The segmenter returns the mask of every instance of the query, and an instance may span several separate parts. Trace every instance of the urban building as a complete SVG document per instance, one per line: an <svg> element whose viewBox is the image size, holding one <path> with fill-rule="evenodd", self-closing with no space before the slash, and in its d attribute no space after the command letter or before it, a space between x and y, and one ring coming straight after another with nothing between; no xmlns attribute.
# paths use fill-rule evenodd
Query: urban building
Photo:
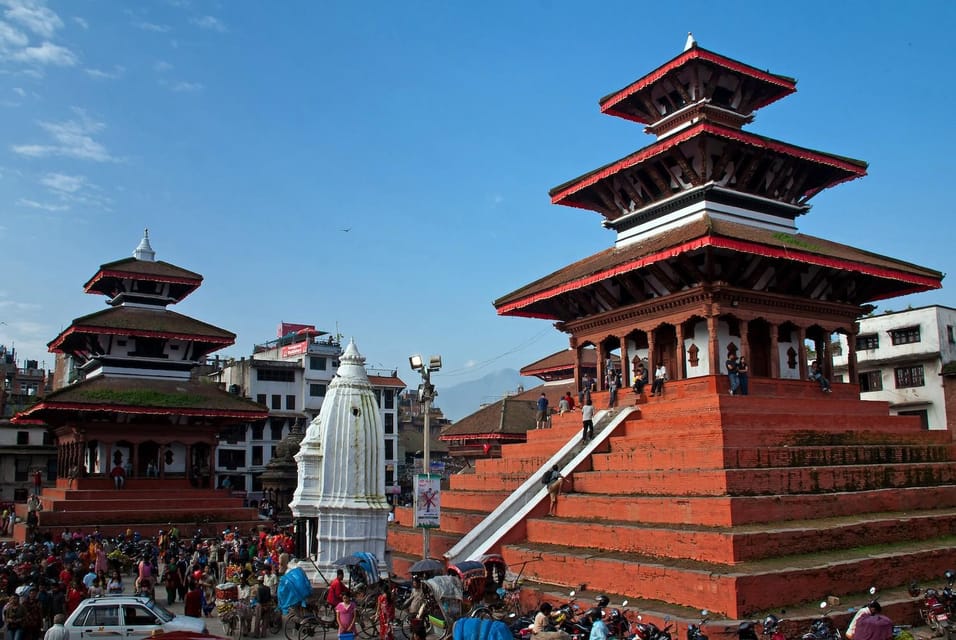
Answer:
<svg viewBox="0 0 956 640"><path fill-rule="evenodd" d="M41 485L52 484L56 478L56 450L52 436L45 424L37 423L13 425L10 420L16 413L27 408L51 390L53 377L51 372L41 368L37 360L25 360L19 363L15 349L0 345L0 423L0 503L25 502L34 487L34 472L41 471Z"/></svg>
<svg viewBox="0 0 956 640"><path fill-rule="evenodd" d="M236 424L221 433L215 471L217 486L227 485L246 492L253 501L262 495L263 488L261 476L277 453L278 446L294 427L304 433L311 421L319 414L329 386L337 371L342 353L340 337L318 330L312 325L284 323L279 324L276 338L256 345L250 357L212 361L214 371L207 376L230 393L250 399L269 408L269 417L264 423ZM385 435L385 476L387 489L397 485L399 460L398 431L398 396L406 386L394 370L368 369L368 377L378 404Z"/></svg>
<svg viewBox="0 0 956 640"><path fill-rule="evenodd" d="M918 416L926 429L945 429L956 406L947 406L944 390L943 368L956 360L956 308L936 305L918 308L874 314L859 318L855 341L857 377L861 399L889 402L891 414ZM839 335L839 347L834 348L834 379L849 382L847 358L848 349L847 336Z"/></svg>

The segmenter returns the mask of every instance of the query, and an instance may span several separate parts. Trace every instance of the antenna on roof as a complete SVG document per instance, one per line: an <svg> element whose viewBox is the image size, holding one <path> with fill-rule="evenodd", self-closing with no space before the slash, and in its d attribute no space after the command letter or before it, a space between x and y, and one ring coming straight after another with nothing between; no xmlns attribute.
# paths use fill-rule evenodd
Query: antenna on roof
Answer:
<svg viewBox="0 0 956 640"><path fill-rule="evenodd" d="M697 47L697 42L693 36L692 32L688 32L687 38L683 50L686 51Z"/></svg>

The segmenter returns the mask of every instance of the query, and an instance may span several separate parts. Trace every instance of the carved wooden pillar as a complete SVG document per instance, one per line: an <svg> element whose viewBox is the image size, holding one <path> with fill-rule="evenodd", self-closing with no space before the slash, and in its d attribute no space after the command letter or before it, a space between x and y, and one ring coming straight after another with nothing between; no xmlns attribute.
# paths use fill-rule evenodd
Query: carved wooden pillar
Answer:
<svg viewBox="0 0 956 640"><path fill-rule="evenodd" d="M619 336L620 346L620 354L621 384L624 386L630 386L631 382L630 377L630 370L627 346L627 340L625 336Z"/></svg>
<svg viewBox="0 0 956 640"><path fill-rule="evenodd" d="M738 358L742 356L747 358L749 362L750 357L749 342L749 328L748 321L744 319L739 319L740 339L740 353L738 354Z"/></svg>
<svg viewBox="0 0 956 640"><path fill-rule="evenodd" d="M675 373L675 379L686 379L686 360L685 347L684 326L682 322L678 322L675 327L676 331L677 347L677 369Z"/></svg>
<svg viewBox="0 0 956 640"><path fill-rule="evenodd" d="M708 349L710 364L710 375L720 375L720 361L718 331L718 320L717 316L711 315L706 318L708 333Z"/></svg>
<svg viewBox="0 0 956 640"><path fill-rule="evenodd" d="M656 355L655 354L655 329L651 329L647 331L649 376L652 381L658 364Z"/></svg>
<svg viewBox="0 0 956 640"><path fill-rule="evenodd" d="M806 329L801 326L796 329L798 344L798 364L801 380L807 380L809 375L808 368L808 357L805 343L806 335Z"/></svg>
<svg viewBox="0 0 956 640"><path fill-rule="evenodd" d="M847 343L847 366L848 378L847 382L854 384L858 383L857 361L856 350L856 340L859 330L859 325L855 323L846 335Z"/></svg>
<svg viewBox="0 0 956 640"><path fill-rule="evenodd" d="M770 372L771 378L776 379L780 378L780 364L779 341L779 326L773 323L770 323L769 332L770 330Z"/></svg>
<svg viewBox="0 0 956 640"><path fill-rule="evenodd" d="M606 390L605 378L607 373L605 363L607 356L604 346L603 341L599 341L596 347L596 353L597 361L596 366L597 388L600 392Z"/></svg>
<svg viewBox="0 0 956 640"><path fill-rule="evenodd" d="M833 380L833 372L832 351L830 337L831 333L826 333L822 342L822 348L818 350L818 354L823 353L822 369L823 368L825 377L832 382Z"/></svg>
<svg viewBox="0 0 956 640"><path fill-rule="evenodd" d="M569 336L569 347L574 350L574 367L573 371L575 390L581 390L581 350L577 344L577 340L575 336ZM215 467L211 464L210 464L210 470Z"/></svg>

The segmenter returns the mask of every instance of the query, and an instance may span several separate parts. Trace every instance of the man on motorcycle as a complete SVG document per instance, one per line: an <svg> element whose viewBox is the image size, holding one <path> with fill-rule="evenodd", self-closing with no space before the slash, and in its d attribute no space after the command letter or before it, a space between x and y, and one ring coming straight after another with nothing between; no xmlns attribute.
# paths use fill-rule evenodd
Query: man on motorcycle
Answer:
<svg viewBox="0 0 956 640"><path fill-rule="evenodd" d="M599 608L596 607L590 610L591 626L589 640L608 640L609 634L608 628L603 620L603 611Z"/></svg>
<svg viewBox="0 0 956 640"><path fill-rule="evenodd" d="M870 615L861 616L857 623L854 636L855 640L891 640L893 636L893 623L889 618L881 613L881 607L878 602L873 602L867 607L870 611Z"/></svg>

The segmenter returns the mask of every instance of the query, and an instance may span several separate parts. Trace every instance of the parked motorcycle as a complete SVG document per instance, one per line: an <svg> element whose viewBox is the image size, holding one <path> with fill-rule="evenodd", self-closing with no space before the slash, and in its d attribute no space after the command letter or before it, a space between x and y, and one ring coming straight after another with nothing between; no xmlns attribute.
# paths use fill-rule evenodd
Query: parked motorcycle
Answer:
<svg viewBox="0 0 956 640"><path fill-rule="evenodd" d="M708 640L708 636L703 633L702 629L708 620L709 615L709 611L705 609L700 612L701 617L698 623L688 625L686 636L686 640Z"/></svg>
<svg viewBox="0 0 956 640"><path fill-rule="evenodd" d="M842 640L842 634L830 618L827 610L829 606L827 601L820 602L820 608L823 613L811 622L808 632L801 637L801 640Z"/></svg>
<svg viewBox="0 0 956 640"><path fill-rule="evenodd" d="M657 627L654 623L648 622L643 622L643 618L639 614L637 623L634 627L635 634L634 637L637 640L672 640L673 625L670 622L669 616L664 619L665 626L662 628Z"/></svg>
<svg viewBox="0 0 956 640"><path fill-rule="evenodd" d="M786 640L781 628L783 621L775 615L769 614L764 619L761 624L762 628L762 634L765 639L774 640ZM781 611L781 615L785 612Z"/></svg>
<svg viewBox="0 0 956 640"><path fill-rule="evenodd" d="M630 620L626 617L626 612L623 608L627 606L629 600L624 600L621 605L621 608L606 608L604 619L609 631L610 636L618 638L627 638L630 636L631 626ZM702 640L708 640L705 636Z"/></svg>

